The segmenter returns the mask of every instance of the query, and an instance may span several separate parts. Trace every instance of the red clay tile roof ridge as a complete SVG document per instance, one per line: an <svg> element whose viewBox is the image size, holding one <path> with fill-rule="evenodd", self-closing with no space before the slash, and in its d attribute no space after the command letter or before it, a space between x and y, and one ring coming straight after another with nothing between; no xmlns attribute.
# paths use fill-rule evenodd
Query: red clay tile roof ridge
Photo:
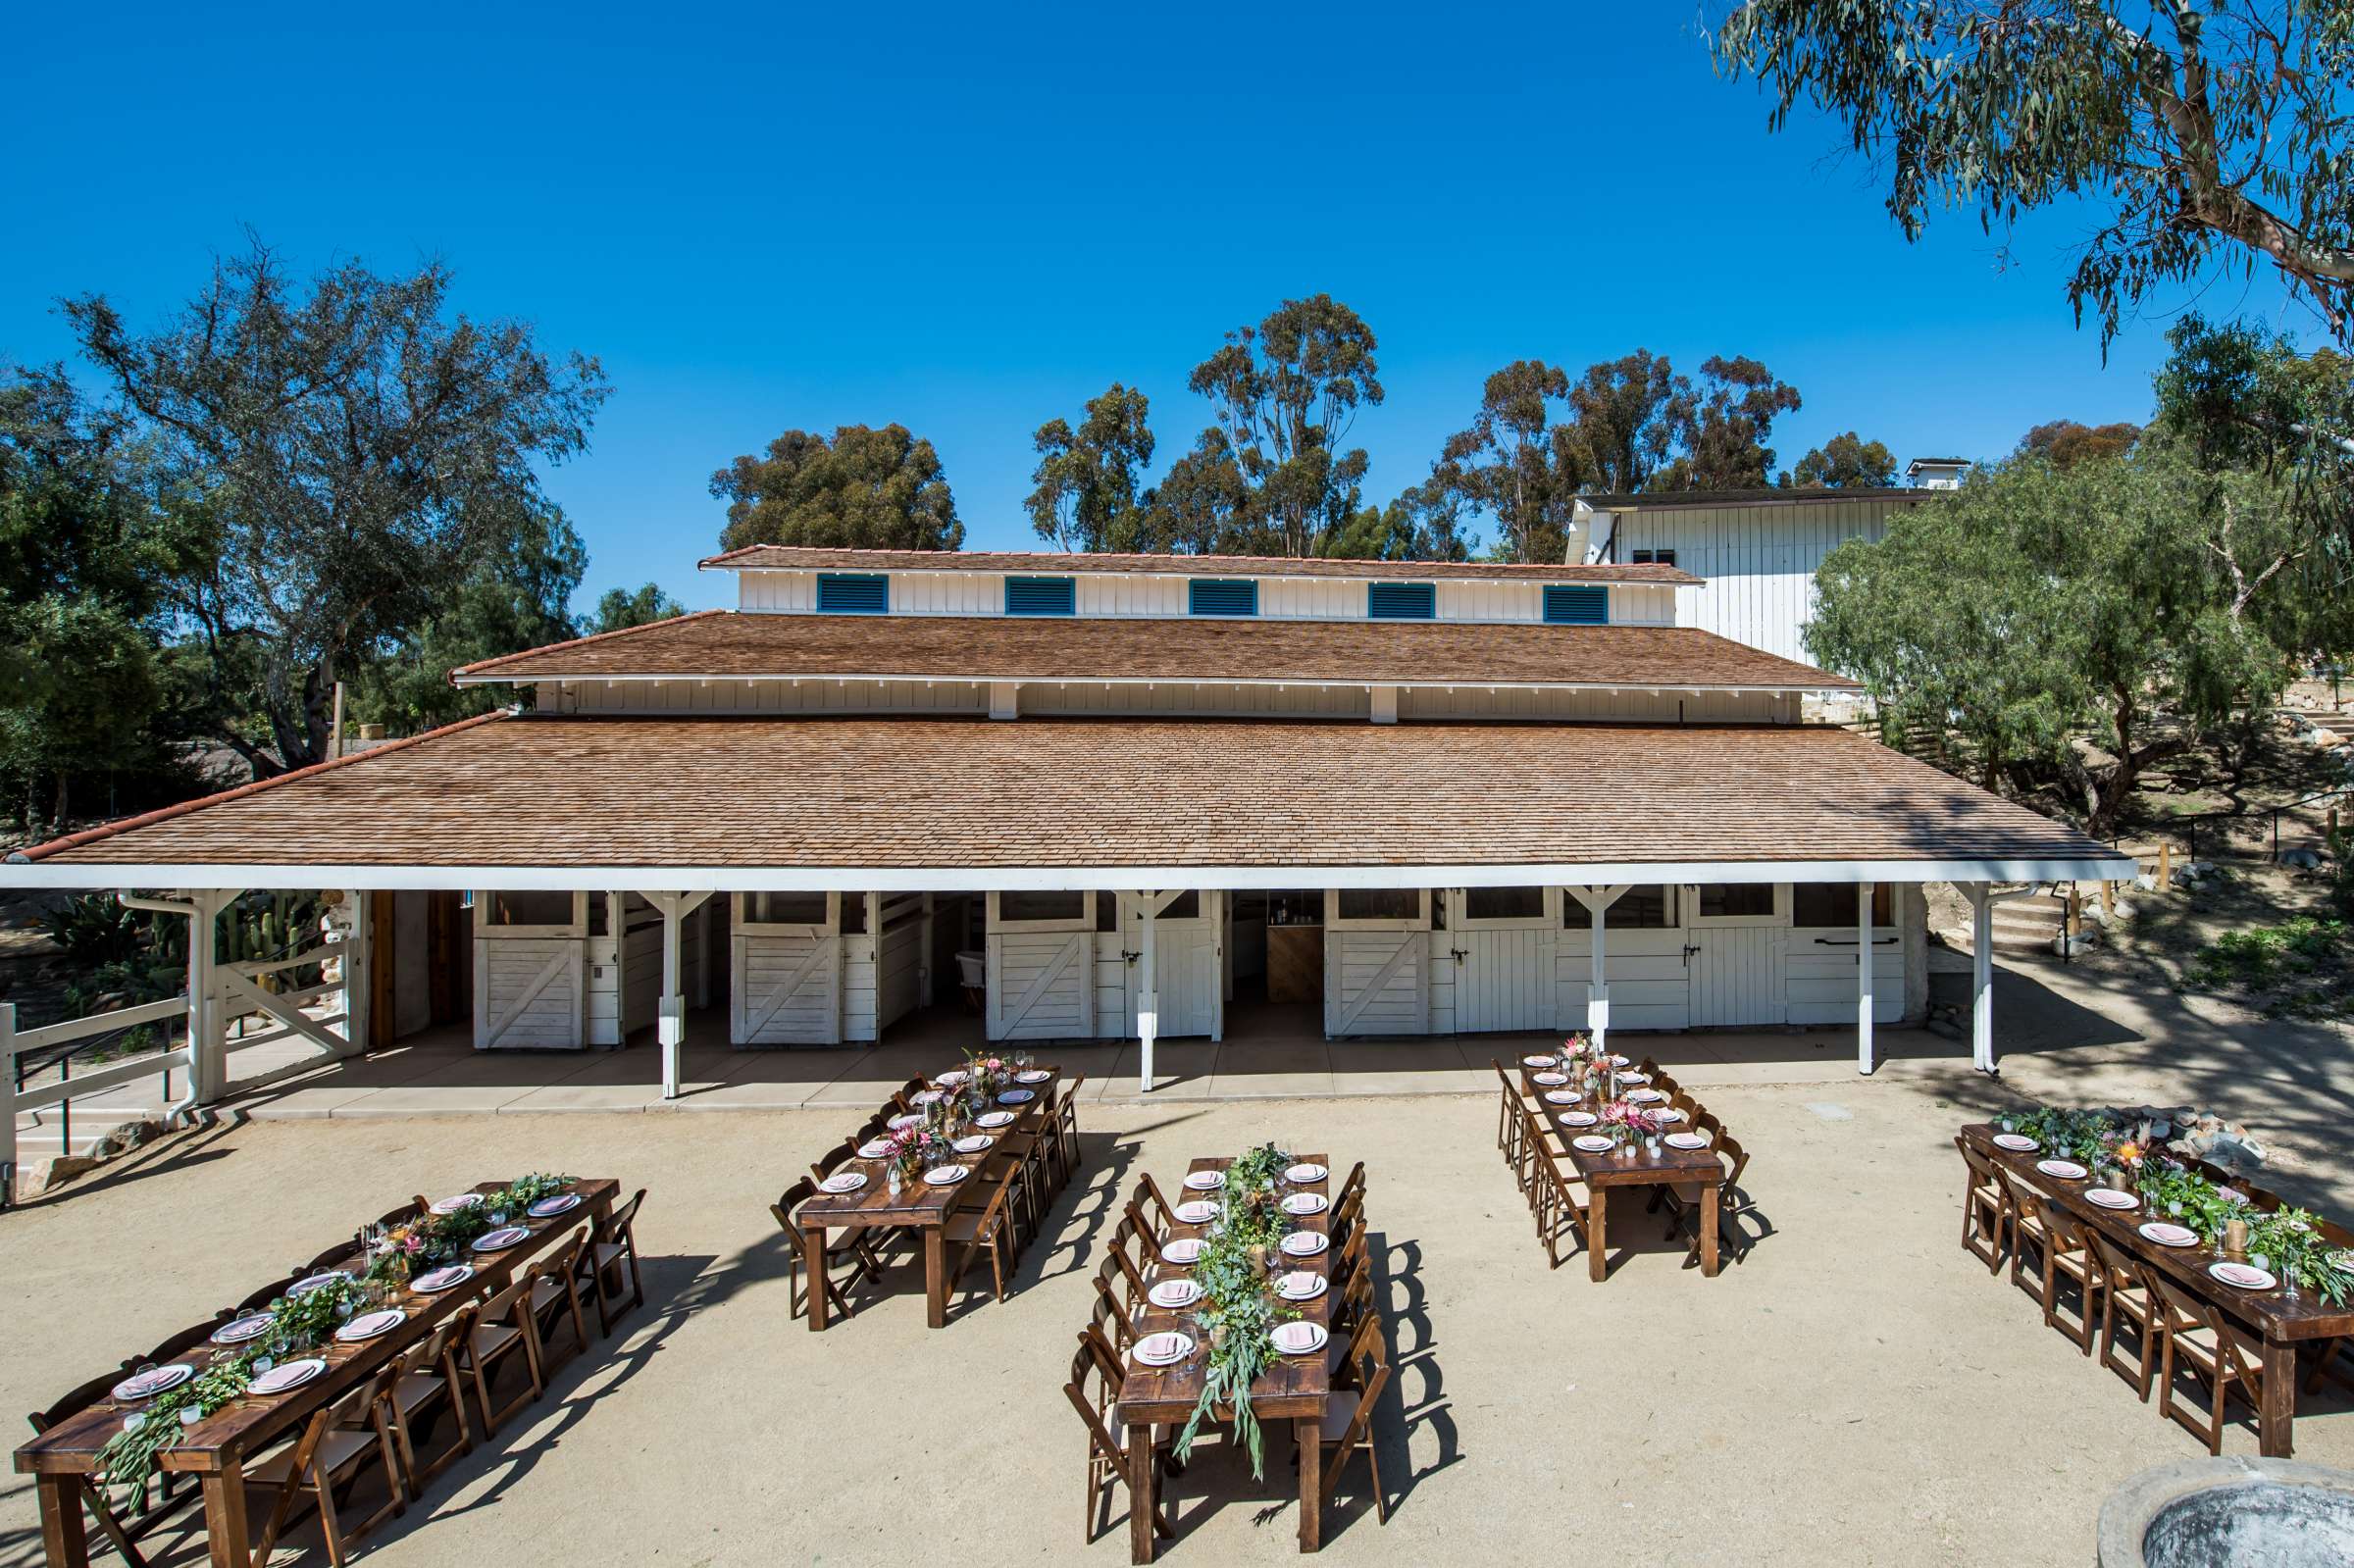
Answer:
<svg viewBox="0 0 2354 1568"><path fill-rule="evenodd" d="M1040 572L1060 561L1069 569L1102 570L1104 562L1137 563L1132 570L1151 571L1151 563L1164 563L1171 576L1190 571L1212 577L1225 568L1249 569L1269 576L1301 575L1302 566L1317 569L1312 575L1344 576L1351 565L1395 569L1435 568L1458 578L1492 572L1499 580L1582 573L1658 585L1698 584L1707 581L1678 567L1655 563L1582 563L1405 560L1377 558L1268 556L1129 551L930 550L915 548L805 545L758 542L698 560L698 569L726 568L747 557L773 551L860 558L862 562L902 561L896 569L991 572L998 568L959 565L979 559L1008 559L1039 563ZM930 567L904 563L908 557L938 557L945 565Z"/></svg>
<svg viewBox="0 0 2354 1568"><path fill-rule="evenodd" d="M209 794L100 825L7 854L7 864L29 864L60 852L109 838L128 831L182 817L207 807L244 798L276 787L316 777L369 759L408 749L516 715L518 710L502 707L409 736Z"/></svg>
<svg viewBox="0 0 2354 1568"><path fill-rule="evenodd" d="M474 662L451 670L444 679L454 685L459 676L479 674L524 658L552 653L628 636L653 629L669 627L708 617L735 613L721 607L685 613L681 615L525 649Z"/></svg>

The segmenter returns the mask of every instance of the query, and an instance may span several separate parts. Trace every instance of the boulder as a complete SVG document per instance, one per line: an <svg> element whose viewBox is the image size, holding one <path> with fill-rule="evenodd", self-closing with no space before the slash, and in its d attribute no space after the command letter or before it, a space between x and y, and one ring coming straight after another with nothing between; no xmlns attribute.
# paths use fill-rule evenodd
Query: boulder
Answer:
<svg viewBox="0 0 2354 1568"><path fill-rule="evenodd" d="M2299 846L2283 851L2279 857L2279 864L2294 871L2315 872L2322 870L2325 864L2325 858L2321 852L2309 847Z"/></svg>

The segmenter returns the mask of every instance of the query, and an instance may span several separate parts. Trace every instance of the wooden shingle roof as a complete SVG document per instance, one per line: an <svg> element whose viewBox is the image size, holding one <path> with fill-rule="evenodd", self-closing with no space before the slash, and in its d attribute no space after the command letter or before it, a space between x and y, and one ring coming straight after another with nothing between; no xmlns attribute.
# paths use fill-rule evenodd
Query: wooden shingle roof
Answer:
<svg viewBox="0 0 2354 1568"><path fill-rule="evenodd" d="M1836 728L1436 725L1251 721L849 718L647 719L525 716L479 722L27 850L15 861L105 880L113 867L395 868L382 883L435 868L701 868L719 884L765 869L1264 868L1313 884L1329 868L1864 863L1915 866L2002 862L2017 877L2042 865L2117 862L2114 853L2070 829ZM579 886L669 885L585 876Z"/></svg>
<svg viewBox="0 0 2354 1568"><path fill-rule="evenodd" d="M1840 689L1855 683L1696 629L1507 623L795 615L711 611L473 664L452 673L458 683L569 679L865 677L954 678L972 680L1275 681L1423 684L1531 683L1637 688Z"/></svg>
<svg viewBox="0 0 2354 1568"><path fill-rule="evenodd" d="M1060 575L1102 573L1208 578L1219 577L1428 581L1449 580L1530 582L1693 584L1703 580L1672 566L1650 565L1392 561L1344 558L1107 553L893 550L772 545L751 545L701 560L705 569L866 572L943 572Z"/></svg>

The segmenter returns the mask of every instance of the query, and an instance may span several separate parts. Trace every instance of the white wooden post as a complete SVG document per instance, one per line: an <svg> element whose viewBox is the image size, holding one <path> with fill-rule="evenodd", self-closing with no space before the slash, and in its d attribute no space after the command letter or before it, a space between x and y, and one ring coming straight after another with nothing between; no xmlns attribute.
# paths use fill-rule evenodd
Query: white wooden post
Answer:
<svg viewBox="0 0 2354 1568"><path fill-rule="evenodd" d="M1874 1071L1873 1022L1873 936L1872 910L1874 883L1862 881L1858 885L1858 1066L1860 1074L1868 1075Z"/></svg>
<svg viewBox="0 0 2354 1568"><path fill-rule="evenodd" d="M1971 1020L1973 1067L1990 1075L1996 1071L1992 1014L1992 943L1993 936L1991 884L1963 884L1972 907L1972 1003Z"/></svg>
<svg viewBox="0 0 2354 1568"><path fill-rule="evenodd" d="M6 1112L0 1116L0 1209L12 1205L17 1158L15 1032L16 1004L0 1002L0 1109Z"/></svg>
<svg viewBox="0 0 2354 1568"><path fill-rule="evenodd" d="M238 895L233 889L192 890L185 899L190 907L188 937L187 1025L194 1105L207 1107L226 1096L229 1082L227 1013L217 969L216 918Z"/></svg>
<svg viewBox="0 0 2354 1568"><path fill-rule="evenodd" d="M355 1054L366 1052L371 1041L373 986L373 959L372 895L364 890L347 890L330 912L329 925L338 935L344 1037L351 1042Z"/></svg>
<svg viewBox="0 0 2354 1568"><path fill-rule="evenodd" d="M658 1005L657 1034L662 1055L663 1096L667 1101L678 1098L682 1074L685 1002L681 982L682 922L712 895L707 891L698 893L649 892L642 894L662 912L662 991Z"/></svg>
<svg viewBox="0 0 2354 1568"><path fill-rule="evenodd" d="M1607 910L1626 892L1631 884L1595 887L1572 887L1567 890L1589 909L1591 916L1591 972L1588 997L1586 1034L1597 1050L1607 1048L1610 1009L1607 976Z"/></svg>
<svg viewBox="0 0 2354 1568"><path fill-rule="evenodd" d="M1159 906L1156 894L1147 889L1138 896L1142 915L1138 1014L1141 1084L1142 1091L1150 1092L1154 1087L1155 1079L1153 1056L1157 1026L1156 965L1156 914Z"/></svg>

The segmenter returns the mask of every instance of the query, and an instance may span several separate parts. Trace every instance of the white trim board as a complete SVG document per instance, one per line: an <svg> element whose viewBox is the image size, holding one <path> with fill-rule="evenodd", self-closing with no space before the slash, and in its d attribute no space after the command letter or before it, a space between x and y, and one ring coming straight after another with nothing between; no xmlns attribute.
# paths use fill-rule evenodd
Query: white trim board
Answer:
<svg viewBox="0 0 2354 1568"><path fill-rule="evenodd" d="M1657 695L1692 691L1740 695L1835 693L1861 698L1863 688L1828 677L1825 683L1663 683L1565 681L1484 681L1464 679L1175 677L970 674L961 675L756 673L752 674L668 673L664 674L452 676L453 685L553 685L558 687L645 683L766 684L789 683L793 685L861 683L971 686L1002 683L1016 685L1185 687L1254 686L1356 689L1376 685L1447 691L1558 690L1648 693Z"/></svg>
<svg viewBox="0 0 2354 1568"><path fill-rule="evenodd" d="M1334 866L1305 863L1273 866L798 867L744 865L702 866L345 865L283 863L200 864L0 863L0 886L38 888L156 888L531 889L633 891L979 891L1014 889L1117 890L1138 888L1440 887L1807 882L1959 882L2124 881L2137 874L2136 862L2121 857L1871 861L1809 860L1722 862Z"/></svg>

